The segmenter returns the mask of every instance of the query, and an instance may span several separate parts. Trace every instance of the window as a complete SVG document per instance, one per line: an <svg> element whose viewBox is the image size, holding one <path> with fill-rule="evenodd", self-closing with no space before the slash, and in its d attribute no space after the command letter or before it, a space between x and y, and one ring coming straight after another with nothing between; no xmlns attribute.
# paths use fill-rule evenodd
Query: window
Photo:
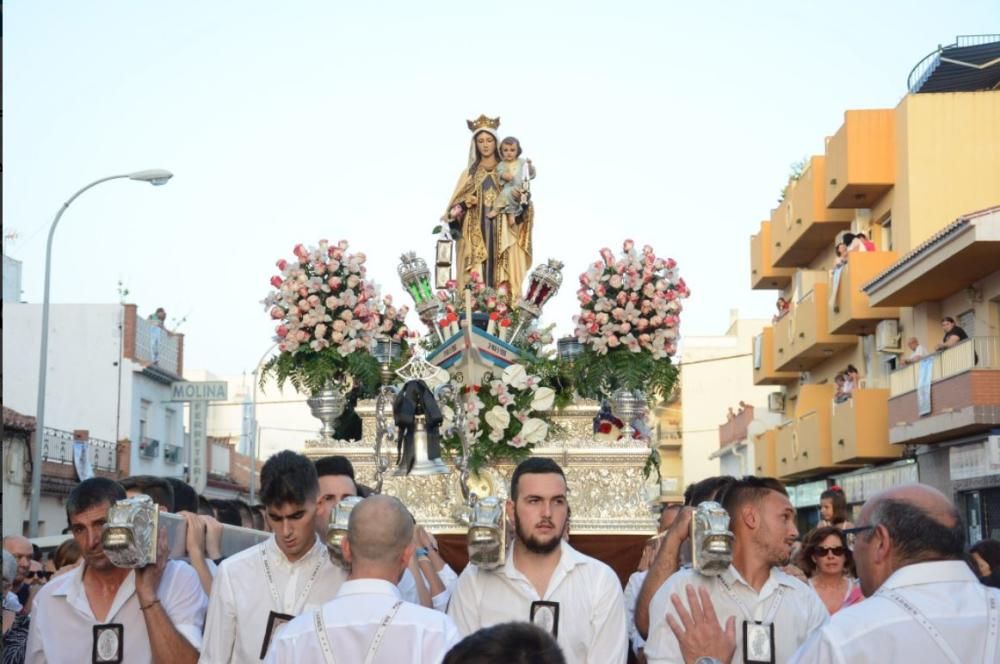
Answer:
<svg viewBox="0 0 1000 664"><path fill-rule="evenodd" d="M881 246L882 250L889 251L893 251L892 222L891 213L879 222L881 226Z"/></svg>
<svg viewBox="0 0 1000 664"><path fill-rule="evenodd" d="M168 407L165 411L165 432L163 438L166 445L170 446L175 444L175 439L174 435L176 419L176 411Z"/></svg>
<svg viewBox="0 0 1000 664"><path fill-rule="evenodd" d="M152 402L143 398L140 403L139 435L140 440L147 438L149 434L149 430L148 426L151 406L152 406Z"/></svg>
<svg viewBox="0 0 1000 664"><path fill-rule="evenodd" d="M958 325L964 330L969 337L973 337L976 335L975 328L976 319L974 310L969 310L958 315L957 320Z"/></svg>

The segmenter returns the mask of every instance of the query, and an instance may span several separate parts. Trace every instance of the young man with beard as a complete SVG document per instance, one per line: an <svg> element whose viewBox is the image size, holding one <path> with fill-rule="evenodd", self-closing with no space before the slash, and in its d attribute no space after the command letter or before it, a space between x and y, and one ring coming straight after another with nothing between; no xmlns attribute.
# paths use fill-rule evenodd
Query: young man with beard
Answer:
<svg viewBox="0 0 1000 664"><path fill-rule="evenodd" d="M123 662L197 662L207 601L194 569L185 563L167 560L169 545L161 539L156 563L135 570L115 567L104 553L101 538L111 504L127 497L124 488L110 479L98 477L83 481L67 497L66 508L70 529L83 554L84 564L46 584L37 596L31 618L25 662L42 662L118 661Z"/></svg>
<svg viewBox="0 0 1000 664"><path fill-rule="evenodd" d="M263 658L270 640L280 627L297 615L315 608L333 598L347 574L331 563L325 544L316 536L315 523L319 485L314 465L306 456L285 450L270 457L261 470L260 498L265 507L265 517L273 534L268 540L224 560L214 579L206 624L201 662L212 664L227 662L239 663L257 661Z"/></svg>
<svg viewBox="0 0 1000 664"><path fill-rule="evenodd" d="M714 653L690 653L674 634L689 617L679 598L694 605L697 594L701 595L701 603L714 611L725 628L726 638L719 643L736 644L732 662L786 662L806 639L828 620L828 611L811 587L778 569L789 562L792 545L798 536L794 510L781 483L774 479L749 476L731 483L717 497L730 516L730 529L734 535L732 565L720 576L704 576L691 569L683 569L672 575L656 592L650 604L650 631L644 651L649 664L686 661L695 661L696 656Z"/></svg>
<svg viewBox="0 0 1000 664"><path fill-rule="evenodd" d="M568 660L577 663L610 664L626 662L628 644L623 596L619 580L608 566L575 550L562 538L568 519L567 485L562 468L551 459L532 457L519 464L512 477L510 495L507 505L507 518L514 523L515 534L505 565L492 572L470 565L462 572L449 607L449 613L466 636L482 628L509 621L528 621L544 627L556 637Z"/></svg>

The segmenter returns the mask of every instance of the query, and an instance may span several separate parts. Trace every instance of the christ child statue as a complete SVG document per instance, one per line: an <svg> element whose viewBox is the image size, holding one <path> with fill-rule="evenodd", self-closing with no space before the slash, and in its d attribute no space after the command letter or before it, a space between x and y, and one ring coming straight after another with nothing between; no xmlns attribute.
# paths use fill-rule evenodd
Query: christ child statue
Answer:
<svg viewBox="0 0 1000 664"><path fill-rule="evenodd" d="M521 159L522 149L517 138L509 136L502 140L499 147L502 161L495 167L502 184L502 188L492 207L487 213L488 218L494 218L501 214L508 214L511 221L522 213L527 204L528 180L535 178L535 170L530 159Z"/></svg>

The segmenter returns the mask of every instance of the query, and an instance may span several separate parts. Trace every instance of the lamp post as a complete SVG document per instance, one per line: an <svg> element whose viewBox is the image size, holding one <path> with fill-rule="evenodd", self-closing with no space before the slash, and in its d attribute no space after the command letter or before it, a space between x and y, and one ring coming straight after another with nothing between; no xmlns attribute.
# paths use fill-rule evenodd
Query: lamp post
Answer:
<svg viewBox="0 0 1000 664"><path fill-rule="evenodd" d="M267 349L258 362L253 373L252 400L252 421L251 454L249 474L249 501L252 506L255 502L256 484L256 464L259 452L259 435L258 422L256 413L257 397L257 391L259 379L259 373L262 366L267 358L278 345L279 342L276 342Z"/></svg>
<svg viewBox="0 0 1000 664"><path fill-rule="evenodd" d="M45 432L45 402L49 324L51 256L54 233L63 214L72 202L86 191L106 181L127 178L132 180L148 182L154 185L163 185L173 176L171 172L161 169L153 169L105 177L92 182L79 190L62 205L52 222L48 236L46 250L39 373L36 415L36 440L32 452L32 470L29 533L30 537L38 537L38 520L40 496L42 459L41 454Z"/></svg>

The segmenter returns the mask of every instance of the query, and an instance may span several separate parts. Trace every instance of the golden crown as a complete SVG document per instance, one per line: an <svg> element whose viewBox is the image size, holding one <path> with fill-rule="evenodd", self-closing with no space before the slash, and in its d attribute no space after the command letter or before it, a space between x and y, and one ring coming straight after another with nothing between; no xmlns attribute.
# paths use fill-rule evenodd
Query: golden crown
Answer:
<svg viewBox="0 0 1000 664"><path fill-rule="evenodd" d="M467 125L470 131L474 132L486 128L495 130L499 127L500 121L500 117L490 118L482 114L474 120L467 120Z"/></svg>

